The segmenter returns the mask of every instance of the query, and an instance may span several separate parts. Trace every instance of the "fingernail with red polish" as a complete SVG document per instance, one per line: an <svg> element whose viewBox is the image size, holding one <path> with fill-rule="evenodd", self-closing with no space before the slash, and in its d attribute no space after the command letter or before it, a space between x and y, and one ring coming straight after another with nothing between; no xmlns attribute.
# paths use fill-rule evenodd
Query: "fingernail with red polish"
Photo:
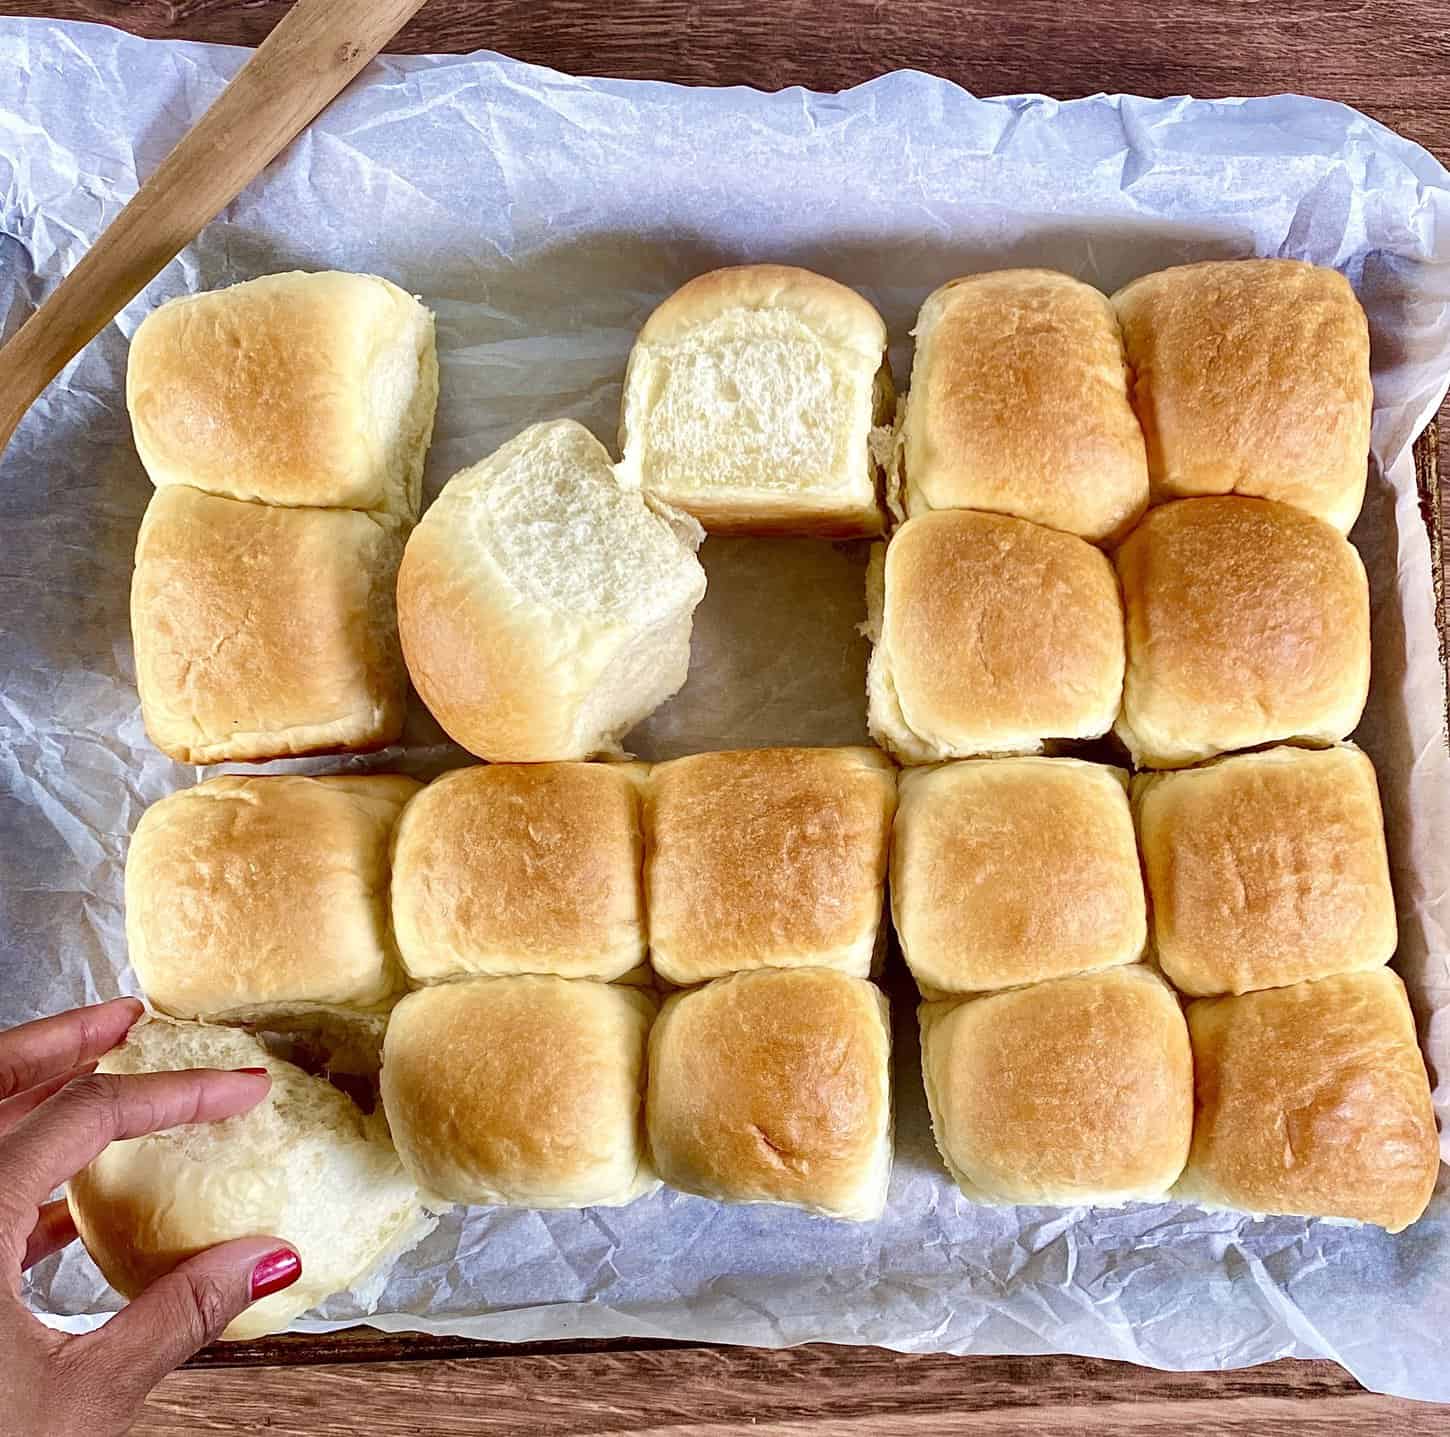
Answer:
<svg viewBox="0 0 1450 1437"><path fill-rule="evenodd" d="M243 1067L234 1071L251 1075L262 1076L268 1076L268 1070L264 1067Z"/></svg>
<svg viewBox="0 0 1450 1437"><path fill-rule="evenodd" d="M301 1259L294 1250L283 1248L267 1255L258 1262L252 1271L250 1283L250 1299L254 1301L289 1287L301 1276Z"/></svg>

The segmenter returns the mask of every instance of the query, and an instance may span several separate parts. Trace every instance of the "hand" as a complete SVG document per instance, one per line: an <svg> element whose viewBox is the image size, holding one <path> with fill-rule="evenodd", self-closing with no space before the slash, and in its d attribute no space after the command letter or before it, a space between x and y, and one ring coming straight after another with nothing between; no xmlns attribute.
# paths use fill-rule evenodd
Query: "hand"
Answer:
<svg viewBox="0 0 1450 1437"><path fill-rule="evenodd" d="M246 1111L264 1098L271 1084L266 1074L205 1070L125 1076L95 1074L97 1059L121 1042L143 1010L136 1000L123 999L42 1019L0 1034L0 1429L17 1437L109 1437L129 1429L144 1398L162 1377L219 1334L249 1302L290 1285L300 1274L300 1260L292 1249L274 1237L244 1238L213 1247L181 1263L94 1332L76 1337L48 1329L28 1311L21 1298L21 1272L77 1237L64 1200L47 1201L51 1193L114 1140L132 1138L177 1125L216 1120Z"/></svg>

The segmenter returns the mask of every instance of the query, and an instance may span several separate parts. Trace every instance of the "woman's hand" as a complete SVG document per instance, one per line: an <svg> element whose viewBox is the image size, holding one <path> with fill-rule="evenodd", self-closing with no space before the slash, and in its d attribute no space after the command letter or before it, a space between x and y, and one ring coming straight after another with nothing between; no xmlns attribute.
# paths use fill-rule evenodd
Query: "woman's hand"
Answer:
<svg viewBox="0 0 1450 1437"><path fill-rule="evenodd" d="M96 1075L96 1060L121 1042L143 1010L136 1000L121 999L0 1031L0 1430L22 1437L108 1437L128 1430L147 1394L163 1376L216 1337L249 1302L288 1286L301 1274L297 1253L274 1237L257 1236L224 1243L184 1261L94 1332L75 1337L47 1328L28 1311L21 1298L21 1272L77 1237L64 1200L49 1200L53 1192L114 1140L132 1138L173 1126L221 1119L250 1109L266 1095L270 1081L264 1072L200 1070L128 1076Z"/></svg>

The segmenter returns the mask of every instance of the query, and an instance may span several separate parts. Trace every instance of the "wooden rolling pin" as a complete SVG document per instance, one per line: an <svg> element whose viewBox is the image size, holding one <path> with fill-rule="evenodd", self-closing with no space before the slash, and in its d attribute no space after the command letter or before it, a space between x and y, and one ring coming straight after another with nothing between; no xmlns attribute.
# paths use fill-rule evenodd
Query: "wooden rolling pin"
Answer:
<svg viewBox="0 0 1450 1437"><path fill-rule="evenodd" d="M312 120L318 115L423 5L426 0L299 0L188 134L140 189L77 265L0 352L0 452L5 448L24 414L66 364Z"/></svg>

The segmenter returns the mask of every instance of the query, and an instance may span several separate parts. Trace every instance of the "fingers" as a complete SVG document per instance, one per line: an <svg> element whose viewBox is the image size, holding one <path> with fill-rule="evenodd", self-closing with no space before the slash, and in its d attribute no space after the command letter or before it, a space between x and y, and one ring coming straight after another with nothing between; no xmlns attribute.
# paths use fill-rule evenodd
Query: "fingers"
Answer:
<svg viewBox="0 0 1450 1437"><path fill-rule="evenodd" d="M205 1251L179 1265L127 1305L100 1330L75 1340L68 1355L87 1375L87 1381L101 1381L138 1401L165 1375L205 1345L218 1339L231 1321L254 1300L291 1285L301 1274L300 1259L293 1248L270 1236L235 1240Z"/></svg>
<svg viewBox="0 0 1450 1437"><path fill-rule="evenodd" d="M0 1137L43 1102L58 1092L73 1079L94 1072L96 1065L93 1061L24 1091L0 1103Z"/></svg>
<svg viewBox="0 0 1450 1437"><path fill-rule="evenodd" d="M30 1022L0 1034L0 1099L5 1099L93 1061L120 1043L144 1009L136 999L122 998Z"/></svg>
<svg viewBox="0 0 1450 1437"><path fill-rule="evenodd" d="M266 1096L271 1082L266 1074L197 1069L133 1075L90 1074L76 1079L21 1120L6 1134L0 1160L0 1195L37 1207L60 1185L86 1165L109 1143L180 1125L217 1120L249 1110Z"/></svg>
<svg viewBox="0 0 1450 1437"><path fill-rule="evenodd" d="M48 1203L41 1207L38 1219L28 1238L22 1264L22 1270L28 1268L69 1244L78 1234L66 1202L62 1199Z"/></svg>

